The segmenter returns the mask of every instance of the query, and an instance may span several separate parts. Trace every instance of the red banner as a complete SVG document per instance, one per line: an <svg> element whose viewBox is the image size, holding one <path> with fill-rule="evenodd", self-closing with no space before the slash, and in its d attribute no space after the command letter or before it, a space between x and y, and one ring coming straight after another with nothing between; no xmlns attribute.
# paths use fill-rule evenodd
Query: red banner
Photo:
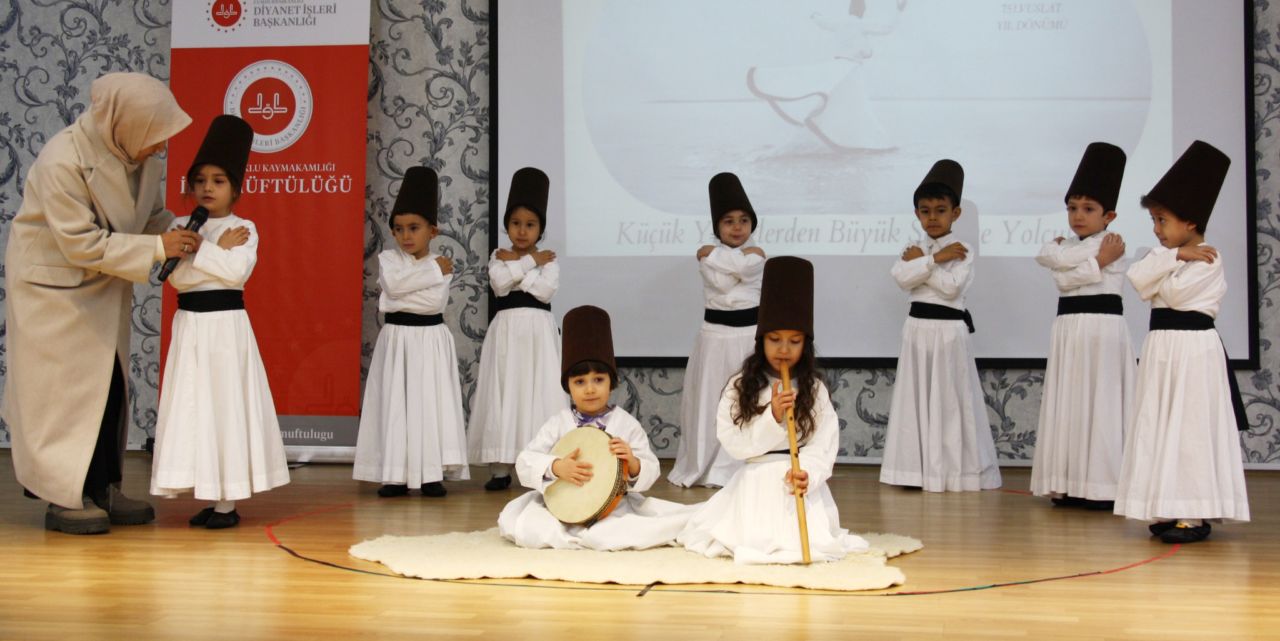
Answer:
<svg viewBox="0 0 1280 641"><path fill-rule="evenodd" d="M246 305L261 351L287 445L353 446L360 403L361 324L363 263L368 7L363 7L363 25L357 16L343 16L347 3L256 0L187 0L175 3L170 88L195 122L169 143L167 204L180 215L195 205L186 195L185 174L212 118L225 112L240 116L252 126L256 136L236 214L255 222L260 238L257 266L245 289ZM176 301L173 289L165 286L163 332L167 337ZM199 9L184 16L184 3Z"/></svg>

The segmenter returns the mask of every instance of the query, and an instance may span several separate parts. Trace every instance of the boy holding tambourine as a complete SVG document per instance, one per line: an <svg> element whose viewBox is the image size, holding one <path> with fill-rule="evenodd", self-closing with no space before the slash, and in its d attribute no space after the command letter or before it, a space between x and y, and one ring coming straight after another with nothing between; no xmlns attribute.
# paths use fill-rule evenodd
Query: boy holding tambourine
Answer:
<svg viewBox="0 0 1280 641"><path fill-rule="evenodd" d="M584 306L568 311L563 320L561 385L570 395L573 407L556 413L544 423L534 438L516 459L516 473L521 484L533 490L509 502L497 519L501 535L522 547L601 550L640 549L672 544L687 519L688 508L683 505L642 496L639 492L646 490L659 478L659 462L650 447L648 436L637 420L621 408L609 404L609 396L617 381L609 315L602 308ZM558 493L573 496L595 495L587 489L615 472L622 476L616 480L623 494L611 511L605 506L585 508L589 516L579 522L565 522L548 508L547 494ZM582 445L556 455L553 449L579 428L601 429L609 439L594 438L600 451L589 451Z"/></svg>

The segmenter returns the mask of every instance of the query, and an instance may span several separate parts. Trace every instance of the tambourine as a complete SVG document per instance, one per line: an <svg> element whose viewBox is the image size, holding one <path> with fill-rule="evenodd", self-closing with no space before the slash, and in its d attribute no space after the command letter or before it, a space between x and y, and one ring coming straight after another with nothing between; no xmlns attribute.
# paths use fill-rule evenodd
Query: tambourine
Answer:
<svg viewBox="0 0 1280 641"><path fill-rule="evenodd" d="M577 450L581 451L577 460L592 464L592 478L581 486L563 479L555 481L544 491L544 500L550 513L565 524L589 526L606 517L619 503L626 492L627 484L626 463L609 450L611 436L603 430L595 427L579 427L565 434L552 449L550 453L559 458L565 458Z"/></svg>

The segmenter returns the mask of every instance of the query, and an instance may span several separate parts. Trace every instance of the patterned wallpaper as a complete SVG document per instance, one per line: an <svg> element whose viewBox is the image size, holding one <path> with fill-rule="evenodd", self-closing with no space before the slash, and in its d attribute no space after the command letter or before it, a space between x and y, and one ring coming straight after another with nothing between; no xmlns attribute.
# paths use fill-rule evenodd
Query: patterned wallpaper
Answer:
<svg viewBox="0 0 1280 641"><path fill-rule="evenodd" d="M368 108L368 172L365 251L364 362L366 369L377 334L375 256L389 239L385 220L405 169L418 163L434 167L443 178L442 233L436 249L454 259L457 274L446 318L457 342L466 407L475 389L480 348L487 322L485 268L489 238L489 51L488 4L485 0L374 0L372 7ZM93 2L49 0L0 0L0 212L0 236L17 210L25 174L44 141L85 110L90 82L105 71L139 70L167 79L170 0L98 0ZM1243 441L1248 462L1280 466L1280 346L1272 345L1280 330L1275 308L1280 298L1280 148L1280 8L1265 0L1255 0L1254 94L1258 200L1258 252L1262 369L1238 374L1254 429ZM849 460L877 459L882 449L894 371L837 369L828 372L829 385L840 417L842 454ZM1030 461L1044 373L1037 370L984 370L981 376L997 448L1005 461ZM673 456L680 434L678 419L683 369L625 369L615 398L647 428L659 455ZM133 390L130 444L137 447L154 429L157 396L160 312L158 288L140 285L135 291L133 320L134 350L128 377ZM8 444L8 428L0 423L0 445Z"/></svg>

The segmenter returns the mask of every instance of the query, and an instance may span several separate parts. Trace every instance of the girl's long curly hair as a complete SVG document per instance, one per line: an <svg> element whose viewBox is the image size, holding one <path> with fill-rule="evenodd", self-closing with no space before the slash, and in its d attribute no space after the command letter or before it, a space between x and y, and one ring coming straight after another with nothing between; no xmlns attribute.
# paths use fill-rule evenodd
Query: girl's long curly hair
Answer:
<svg viewBox="0 0 1280 641"><path fill-rule="evenodd" d="M761 392L770 386L769 375L773 373L765 356L762 337L757 337L754 352L744 360L740 376L733 385L739 399L732 413L732 419L741 428L745 428L748 422L766 411L770 411L768 403L762 404L760 400ZM815 350L812 338L806 337L801 356L790 372L792 387L797 393L794 410L797 432L797 443L803 443L812 435L816 427L815 409L818 385L821 375L816 362Z"/></svg>

